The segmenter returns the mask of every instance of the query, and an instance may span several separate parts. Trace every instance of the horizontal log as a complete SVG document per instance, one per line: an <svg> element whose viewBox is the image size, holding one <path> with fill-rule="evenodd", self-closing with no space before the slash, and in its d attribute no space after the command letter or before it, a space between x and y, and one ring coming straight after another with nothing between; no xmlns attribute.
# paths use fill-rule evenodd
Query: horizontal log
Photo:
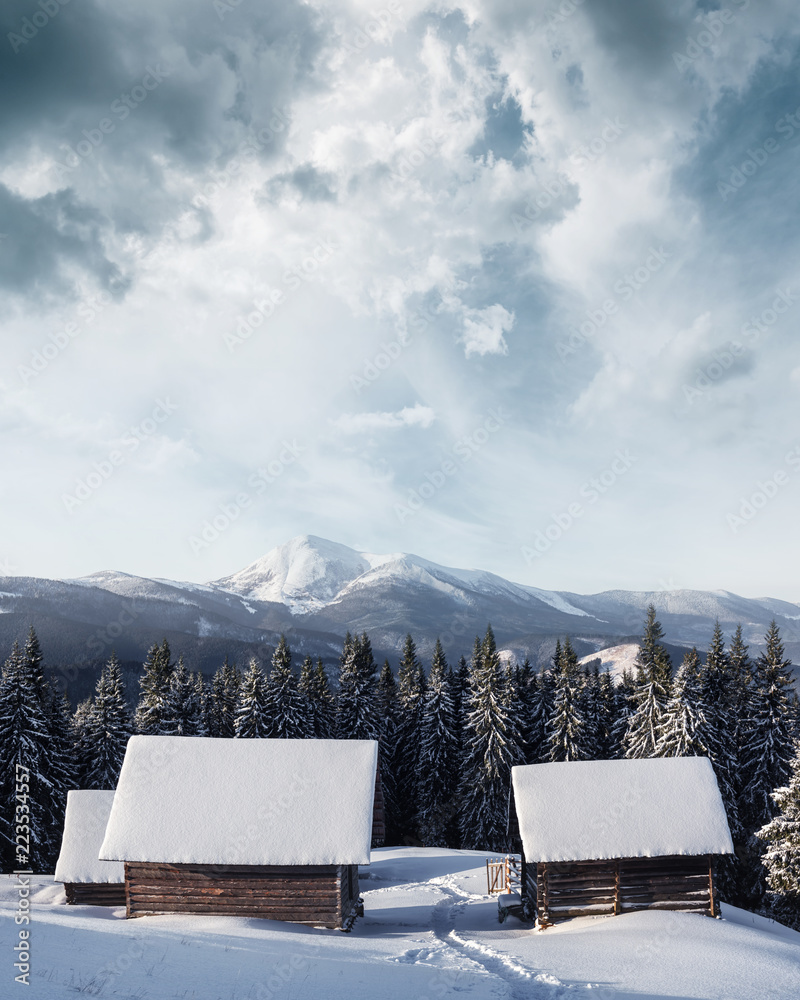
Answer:
<svg viewBox="0 0 800 1000"><path fill-rule="evenodd" d="M295 877L301 874L306 878L335 877L343 866L331 865L319 866L303 865L285 866L241 865L206 865L139 862L126 862L126 870L133 873L145 871L157 871L165 873L175 873L185 876L192 875L203 876L211 878L236 874L246 877L260 877L267 878L281 876Z"/></svg>
<svg viewBox="0 0 800 1000"><path fill-rule="evenodd" d="M648 904L638 904L622 905L621 910L625 912L634 912L653 909L662 910L690 912L709 913L709 907L707 903L703 905L699 903L695 904L687 902L664 901L662 902L655 902Z"/></svg>
<svg viewBox="0 0 800 1000"><path fill-rule="evenodd" d="M130 916L146 914L193 913L226 916L251 916L282 920L289 922L299 922L306 923L327 922L334 925L337 921L339 915L333 910L307 911L300 913L282 910L272 911L254 907L213 907L201 905L190 905L172 906L165 904L160 906L146 907L130 907Z"/></svg>
<svg viewBox="0 0 800 1000"><path fill-rule="evenodd" d="M215 902L204 899L192 898L146 897L129 901L130 909L140 911L144 910L155 911L163 909L175 912L192 912L198 908L220 913L243 910L252 911L290 920L296 915L303 918L320 913L335 914L342 909L337 905L329 906L313 905L301 906L284 904L271 906L240 900L222 900Z"/></svg>
<svg viewBox="0 0 800 1000"><path fill-rule="evenodd" d="M203 893L210 896L223 895L234 892L257 896L313 896L319 898L334 898L340 894L340 887L336 885L322 887L310 885L297 886L289 882L279 882L267 885L248 882L223 882L212 885L201 885L196 882L181 882L177 881L161 882L154 879L143 881L129 882L131 892L139 892L153 890L160 892L186 892Z"/></svg>
<svg viewBox="0 0 800 1000"><path fill-rule="evenodd" d="M611 907L594 907L590 908L584 907L570 908L548 909L547 911L540 911L540 916L544 916L546 912L547 917L551 920L582 916L595 916L615 913L612 905Z"/></svg>

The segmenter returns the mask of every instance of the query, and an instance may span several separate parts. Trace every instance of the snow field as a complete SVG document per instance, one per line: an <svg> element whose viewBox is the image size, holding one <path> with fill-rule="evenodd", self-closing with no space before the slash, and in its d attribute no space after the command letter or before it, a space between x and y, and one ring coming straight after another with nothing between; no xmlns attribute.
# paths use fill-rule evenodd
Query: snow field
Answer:
<svg viewBox="0 0 800 1000"><path fill-rule="evenodd" d="M31 937L32 975L27 997L63 1000L79 995L146 1000L346 1000L432 1000L452 995L469 1000L546 1000L587 995L595 1000L626 998L685 1000L796 1000L800 992L800 934L724 904L722 921L689 914L654 912L572 920L540 933L510 917L498 924L496 900L485 895L485 853L403 847L374 850L370 867L362 869L361 886L366 912L350 934L269 921L240 918L171 916L125 920L122 908L66 906L62 888L43 875L34 879ZM0 877L0 950L9 956L1 995L15 995L10 954L18 933L12 917L17 902L14 877Z"/></svg>

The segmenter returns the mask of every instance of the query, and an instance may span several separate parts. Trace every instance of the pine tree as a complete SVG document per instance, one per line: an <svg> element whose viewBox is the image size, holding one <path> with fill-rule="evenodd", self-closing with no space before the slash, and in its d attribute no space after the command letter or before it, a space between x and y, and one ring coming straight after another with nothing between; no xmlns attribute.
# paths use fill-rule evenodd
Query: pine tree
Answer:
<svg viewBox="0 0 800 1000"><path fill-rule="evenodd" d="M397 787L395 774L397 747L400 723L400 712L397 691L397 686L391 666L386 658L379 676L377 687L377 717L379 729L379 762L384 800L387 844L399 842L400 835L397 817Z"/></svg>
<svg viewBox="0 0 800 1000"><path fill-rule="evenodd" d="M663 637L663 631L656 617L656 608L651 604L648 608L643 637L636 659L637 669L633 709L623 741L626 758L654 757L657 753L658 740L671 690L671 661L668 653L660 641Z"/></svg>
<svg viewBox="0 0 800 1000"><path fill-rule="evenodd" d="M583 711L586 722L586 749L590 759L604 760L610 757L612 737L611 732L614 719L613 714L613 694L608 673L600 670L600 661L596 660L586 666L583 676L583 686L582 695Z"/></svg>
<svg viewBox="0 0 800 1000"><path fill-rule="evenodd" d="M483 641L473 652L466 720L469 739L467 743L460 790L461 809L459 820L462 848L505 852L508 845L508 803L511 767L524 761L518 737L511 725L513 692L508 670L501 665L492 631L490 626Z"/></svg>
<svg viewBox="0 0 800 1000"><path fill-rule="evenodd" d="M741 832L735 783L738 766L733 718L734 682L729 656L726 652L721 627L717 620L705 662L699 671L700 691L699 705L704 723L700 733L702 741L707 748L707 754L714 768L733 837L737 839ZM729 894L727 884L720 888L727 900Z"/></svg>
<svg viewBox="0 0 800 1000"><path fill-rule="evenodd" d="M775 816L755 834L766 846L762 859L766 883L770 892L769 903L770 913L778 920L800 931L800 742L795 747L795 754L791 763L788 784L778 788L772 794Z"/></svg>
<svg viewBox="0 0 800 1000"><path fill-rule="evenodd" d="M548 757L551 762L586 760L591 758L590 732L584 712L585 704L582 692L582 676L577 656L567 636L560 652L560 659L554 679L554 693L553 710L548 730Z"/></svg>
<svg viewBox="0 0 800 1000"><path fill-rule="evenodd" d="M240 685L234 721L234 736L240 738L266 738L270 733L269 702L267 691L267 682L262 669L257 660L253 656L250 660Z"/></svg>
<svg viewBox="0 0 800 1000"><path fill-rule="evenodd" d="M417 836L416 821L418 810L417 791L420 745L420 728L423 702L425 695L425 676L412 636L408 634L405 640L398 675L398 696L400 719L395 760L395 775L397 794L397 820L402 834L414 840Z"/></svg>
<svg viewBox="0 0 800 1000"><path fill-rule="evenodd" d="M514 670L514 692L519 722L519 735L526 761L530 759L531 750L536 740L534 717L538 704L538 680L527 657L522 666L516 666Z"/></svg>
<svg viewBox="0 0 800 1000"><path fill-rule="evenodd" d="M48 871L53 862L53 831L60 820L54 815L53 803L60 790L54 783L47 710L42 698L45 693L42 675L34 659L26 657L15 640L10 656L4 666L0 683L0 836L3 870L30 867L36 872ZM25 813L25 823L30 827L29 856L23 856L21 843L15 851L13 818L18 804ZM23 775L28 775L27 788L18 796L16 785Z"/></svg>
<svg viewBox="0 0 800 1000"><path fill-rule="evenodd" d="M636 686L634 678L630 670L624 668L617 684L613 691L613 721L611 731L610 759L620 759L625 757L625 739L635 707L636 693Z"/></svg>
<svg viewBox="0 0 800 1000"><path fill-rule="evenodd" d="M686 653L675 677L672 693L660 725L657 747L657 755L670 757L697 756L708 756L708 750L702 738L706 728L701 701L701 663L697 650L693 649Z"/></svg>
<svg viewBox="0 0 800 1000"><path fill-rule="evenodd" d="M427 686L423 698L419 736L419 776L417 788L417 798L419 812L417 826L424 846L445 847L452 845L454 821L457 812L454 801L457 786L459 745L455 729L455 715L449 670L441 643L437 637Z"/></svg>
<svg viewBox="0 0 800 1000"><path fill-rule="evenodd" d="M241 683L241 675L236 665L230 663L226 655L223 665L216 672L212 680L211 691L208 701L207 718L208 735L218 738L232 738L235 734L235 719L239 698L239 691Z"/></svg>
<svg viewBox="0 0 800 1000"><path fill-rule="evenodd" d="M272 658L272 670L270 674L267 688L269 724L269 736L273 738L290 739L303 739L311 736L312 726L309 719L309 710L307 701L298 689L297 680L291 668L291 650L282 634Z"/></svg>
<svg viewBox="0 0 800 1000"><path fill-rule="evenodd" d="M339 686L336 710L336 734L338 739L360 739L377 740L379 736L376 699L376 667L369 639L365 631L361 637L351 638L349 632L346 637L340 662Z"/></svg>
<svg viewBox="0 0 800 1000"><path fill-rule="evenodd" d="M752 692L750 702L750 731L742 746L741 765L741 814L745 829L741 846L737 846L741 866L740 887L743 904L750 908L764 908L768 891L764 868L760 862L762 846L755 833L775 818L778 806L772 796L774 789L786 787L791 773L793 725L791 701L789 695L791 688L791 662L786 658L778 627L773 620L766 635L766 648L758 657L753 670Z"/></svg>
<svg viewBox="0 0 800 1000"><path fill-rule="evenodd" d="M196 678L187 671L182 654L171 673L161 721L160 732L164 735L189 736L202 735L205 727L202 717L202 707L197 698Z"/></svg>
<svg viewBox="0 0 800 1000"><path fill-rule="evenodd" d="M114 651L102 670L96 686L96 692L87 712L81 735L81 754L83 767L81 787L91 789L115 789L128 742L132 730L132 724L126 704L121 669Z"/></svg>
<svg viewBox="0 0 800 1000"><path fill-rule="evenodd" d="M164 639L161 646L154 644L148 652L144 667L144 672L140 680L140 698L135 717L135 726L138 733L145 735L164 735L168 726L168 708L170 684L173 668L168 641Z"/></svg>
<svg viewBox="0 0 800 1000"><path fill-rule="evenodd" d="M791 771L792 747L792 721L789 694L792 682L791 661L786 659L778 627L773 620L766 635L766 650L759 655L754 672L754 688L752 701L751 734L744 747L742 767L745 778L745 793L743 797L747 818L751 826L762 826L774 817L776 808L771 792L776 788L786 786Z"/></svg>
<svg viewBox="0 0 800 1000"><path fill-rule="evenodd" d="M469 679L470 671L466 659L463 655L459 658L458 669L454 672L452 687L454 702L455 729L459 750L459 761L463 761L466 743L468 736L465 727L466 704L469 690Z"/></svg>
<svg viewBox="0 0 800 1000"><path fill-rule="evenodd" d="M544 664L539 675L537 686L531 707L531 716L526 753L526 762L531 763L542 763L549 760L549 727L553 710L554 690L553 673ZM561 657L561 646L559 638L553 660L555 671L555 664Z"/></svg>
<svg viewBox="0 0 800 1000"><path fill-rule="evenodd" d="M319 739L328 739L332 737L334 724L334 704L323 662L320 657L315 666L311 657L307 656L302 664L298 687L300 694L306 699L310 730L307 736Z"/></svg>
<svg viewBox="0 0 800 1000"><path fill-rule="evenodd" d="M187 735L208 737L209 733L208 728L208 693L205 679L200 671L190 675L193 682L190 697L191 706L188 715Z"/></svg>

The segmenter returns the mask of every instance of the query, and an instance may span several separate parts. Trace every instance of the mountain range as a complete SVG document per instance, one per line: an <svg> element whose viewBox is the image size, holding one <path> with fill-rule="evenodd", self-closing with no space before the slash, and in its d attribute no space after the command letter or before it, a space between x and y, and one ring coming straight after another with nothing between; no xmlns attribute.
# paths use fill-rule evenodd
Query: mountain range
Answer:
<svg viewBox="0 0 800 1000"><path fill-rule="evenodd" d="M107 571L68 581L16 576L0 578L0 651L4 654L34 623L50 667L68 674L72 694L89 693L100 664L114 648L133 672L152 643L166 636L175 654L183 653L190 668L212 673L226 655L242 664L252 654L268 660L280 633L285 633L296 656L311 654L332 663L338 656L345 631L368 631L377 657L396 661L405 635L411 631L423 656L428 658L439 635L450 660L469 655L474 638L491 622L499 643L511 655L538 663L550 656L556 637L570 635L581 655L632 642L640 635L646 608L652 601L675 655L690 646L706 647L717 618L727 635L741 622L746 640L757 648L771 619L778 621L789 654L795 661L800 653L800 605L771 598L747 599L726 591L665 590L652 592L610 591L589 595L544 590L511 582L487 571L448 568L407 553L382 555L359 551L315 536L298 536L234 574L202 585Z"/></svg>

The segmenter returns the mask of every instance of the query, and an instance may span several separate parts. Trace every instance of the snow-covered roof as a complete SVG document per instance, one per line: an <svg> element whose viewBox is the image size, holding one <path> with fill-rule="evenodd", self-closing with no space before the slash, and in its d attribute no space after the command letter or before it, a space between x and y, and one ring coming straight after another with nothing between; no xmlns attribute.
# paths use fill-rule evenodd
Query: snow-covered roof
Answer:
<svg viewBox="0 0 800 1000"><path fill-rule="evenodd" d="M134 736L129 740L100 857L124 861L240 865L292 865L369 864L377 756L376 741L229 739L194 737Z"/></svg>
<svg viewBox="0 0 800 1000"><path fill-rule="evenodd" d="M53 881L68 883L124 883L124 865L115 861L99 860L99 850L103 840L115 792L102 790L72 790L68 792L62 843Z"/></svg>
<svg viewBox="0 0 800 1000"><path fill-rule="evenodd" d="M512 774L515 802L526 861L546 862L674 855L726 854L734 851L726 815L712 765L706 757L673 757L648 759L551 763L513 767Z"/></svg>

